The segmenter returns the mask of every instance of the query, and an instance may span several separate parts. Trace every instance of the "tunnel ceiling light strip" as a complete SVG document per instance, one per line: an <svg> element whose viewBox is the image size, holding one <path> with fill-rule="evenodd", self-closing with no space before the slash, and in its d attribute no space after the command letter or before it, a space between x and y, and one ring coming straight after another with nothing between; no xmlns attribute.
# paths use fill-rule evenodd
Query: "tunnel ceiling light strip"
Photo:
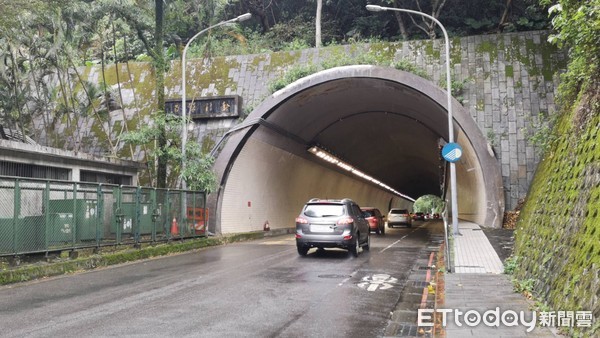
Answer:
<svg viewBox="0 0 600 338"><path fill-rule="evenodd" d="M399 192L382 182L370 176L348 164L333 155L322 149L316 146L312 146L307 150L311 153L325 161L333 164L345 170L350 172L359 177L363 179L371 182L399 196L414 202L416 200L411 197L406 195Z"/></svg>

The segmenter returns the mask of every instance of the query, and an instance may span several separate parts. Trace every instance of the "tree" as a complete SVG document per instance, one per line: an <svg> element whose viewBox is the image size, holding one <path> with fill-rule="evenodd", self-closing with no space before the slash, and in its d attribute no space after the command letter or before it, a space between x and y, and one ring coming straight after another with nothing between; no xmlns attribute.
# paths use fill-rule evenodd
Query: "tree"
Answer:
<svg viewBox="0 0 600 338"><path fill-rule="evenodd" d="M321 47L322 43L321 38L321 24L322 4L322 0L317 0L317 3L316 20L315 19L316 24L315 45L317 48Z"/></svg>
<svg viewBox="0 0 600 338"><path fill-rule="evenodd" d="M419 16L420 23L411 15L408 16L412 19L411 20L415 25L415 26L422 30L432 39L436 39L436 32L437 24L433 21L423 16ZM437 19L439 19L442 10L447 0L432 0L430 4L430 11L429 15ZM421 4L420 0L415 0L416 5L419 12L424 12L423 8Z"/></svg>
<svg viewBox="0 0 600 338"><path fill-rule="evenodd" d="M400 32L404 40L409 40L409 37L408 32L405 25L403 17L404 13L396 11L394 11L394 14L399 26ZM397 6L394 6L398 8L398 0L393 0L393 3Z"/></svg>
<svg viewBox="0 0 600 338"><path fill-rule="evenodd" d="M148 159L148 163L151 167L156 163L158 158L162 158L168 163L172 173L180 173L182 179L186 180L188 189L204 191L208 194L216 188L216 176L211 167L215 160L209 154L203 153L198 142L192 138L186 145L186 157L182 157L180 142L181 119L178 115L168 114L157 110L152 117L154 124L141 126L139 129L125 134L122 140L128 144L137 145L142 145L151 144L160 137L164 135L166 142L165 147L150 148L147 155ZM175 175L170 175L166 185L172 187L176 185L177 180ZM181 172L181 163L184 158L186 162L184 172Z"/></svg>
<svg viewBox="0 0 600 338"><path fill-rule="evenodd" d="M572 0L561 0L551 7L549 12L552 17L552 24L557 32L549 37L549 41L556 44L560 47L566 47L569 52L570 59L568 69L561 84L563 91L572 93L566 93L567 100L573 100L581 88L586 89L584 84L596 81L600 70L600 0L591 0L585 4ZM550 4L550 0L542 0L542 4Z"/></svg>
<svg viewBox="0 0 600 338"><path fill-rule="evenodd" d="M164 81L165 77L166 65L163 47L164 40L163 19L164 15L163 0L155 0L155 43L154 50L152 54L156 80L156 102L158 111L163 111L165 104ZM160 152L161 156L158 156L157 173L157 184L158 188L165 188L167 179L167 157L163 156L164 152ZM158 136L158 147L163 150L167 145L166 133L164 129L160 129L160 132Z"/></svg>
<svg viewBox="0 0 600 338"><path fill-rule="evenodd" d="M434 195L425 195L420 197L414 202L413 207L413 212L436 213L440 213L444 210L445 204L443 200L439 197Z"/></svg>

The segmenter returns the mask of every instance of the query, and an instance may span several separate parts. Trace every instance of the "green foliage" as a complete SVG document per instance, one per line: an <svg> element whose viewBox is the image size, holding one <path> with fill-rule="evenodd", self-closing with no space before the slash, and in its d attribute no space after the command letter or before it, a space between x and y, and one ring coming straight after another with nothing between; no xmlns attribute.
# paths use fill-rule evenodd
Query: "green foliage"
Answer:
<svg viewBox="0 0 600 338"><path fill-rule="evenodd" d="M488 30L494 27L494 23L488 18L484 18L480 20L479 20L472 18L466 18L464 22L470 29L475 30L487 29Z"/></svg>
<svg viewBox="0 0 600 338"><path fill-rule="evenodd" d="M413 212L434 213L442 213L445 207L445 203L440 197L433 195L425 195L420 197L414 202L413 207Z"/></svg>
<svg viewBox="0 0 600 338"><path fill-rule="evenodd" d="M523 293L529 295L531 295L535 285L535 280L533 279L517 280L519 279L512 279L513 285L513 290L518 293Z"/></svg>
<svg viewBox="0 0 600 338"><path fill-rule="evenodd" d="M541 119L530 117L528 127L523 128L522 130L530 144L535 146L539 154L543 154L547 152L559 136L553 132L552 128L557 122L558 115L554 114L550 116L544 112L540 112Z"/></svg>
<svg viewBox="0 0 600 338"><path fill-rule="evenodd" d="M509 257L504 261L504 274L513 274L519 263L519 257L514 255Z"/></svg>
<svg viewBox="0 0 600 338"><path fill-rule="evenodd" d="M214 162L214 158L209 155L211 154L202 153L200 144L197 142L188 142L186 145L186 165L181 177L186 181L188 189L192 190L203 191L209 194L216 188L217 184L216 176L212 169L212 166Z"/></svg>
<svg viewBox="0 0 600 338"><path fill-rule="evenodd" d="M552 133L552 129L547 123L543 123L533 127L533 130L529 136L528 139L533 145L537 146L541 153L545 153L549 148L556 136Z"/></svg>
<svg viewBox="0 0 600 338"><path fill-rule="evenodd" d="M488 129L486 132L486 137L491 146L496 146L498 145L498 141L497 141L495 132L492 129Z"/></svg>
<svg viewBox="0 0 600 338"><path fill-rule="evenodd" d="M467 84L473 81L472 77L461 80L456 80L456 76L451 76L451 92L452 96L458 100L462 104L464 100L464 90ZM438 84L441 88L447 88L446 79L445 77L441 78Z"/></svg>
<svg viewBox="0 0 600 338"><path fill-rule="evenodd" d="M399 70L409 72L424 78L427 79L431 79L424 69L418 67L413 63L405 59L401 59L393 64L393 67Z"/></svg>
<svg viewBox="0 0 600 338"><path fill-rule="evenodd" d="M518 230L515 243L515 254L523 258L513 274L521 280L515 287L519 290L534 290L544 297L543 302L553 309L566 308L591 310L596 314L599 310L598 303L590 290L596 289L600 263L600 225L597 212L600 193L596 172L599 152L596 146L598 138L600 119L600 95L598 91L600 80L600 0L583 1L561 0L549 10L556 33L548 39L569 52L568 70L562 77L558 92L559 111L550 118L550 124L531 123L530 140L544 149L544 157L538 168L517 224ZM573 336L596 336L599 326L589 328L574 328L568 333ZM541 0L546 6L552 3L548 0Z"/></svg>
<svg viewBox="0 0 600 338"><path fill-rule="evenodd" d="M375 65L393 67L397 69L413 73L424 78L428 78L426 72L409 61L403 59L397 62L391 62L387 54L372 49L364 53L358 53L354 55L346 53L341 54L335 53L324 60L318 65L311 64L294 66L287 70L283 77L277 79L268 85L271 93L281 89L299 79L323 70L339 67L353 65Z"/></svg>
<svg viewBox="0 0 600 338"><path fill-rule="evenodd" d="M269 84L269 90L273 93L281 89L295 81L299 79L307 76L317 72L318 68L311 64L306 65L302 65L294 66L287 71L284 76L276 80Z"/></svg>
<svg viewBox="0 0 600 338"><path fill-rule="evenodd" d="M149 149L147 155L150 172L154 172L157 169L153 167L157 159L161 156L166 160L169 168L171 169L169 182L175 182L175 175L181 171L181 166L182 160L180 134L181 128L181 117L170 114L165 115L161 110L152 115L153 124L145 124L137 130L128 132L124 135L122 140L127 144L138 145L145 145ZM212 169L214 158L207 154L202 152L200 144L192 138L186 142L186 147L185 168L181 176L186 182L188 189L193 190L202 191L209 193L215 189L216 185L216 176ZM167 139L167 143L164 148L154 146L162 133L164 133Z"/></svg>
<svg viewBox="0 0 600 338"><path fill-rule="evenodd" d="M584 2L572 0L562 0L552 6L549 10L556 33L550 36L548 40L562 48L568 48L570 61L567 73L563 76L560 88L562 95L561 102L567 104L575 99L580 87L591 77L600 72L600 0L591 0ZM542 4L550 4L550 0L542 0Z"/></svg>

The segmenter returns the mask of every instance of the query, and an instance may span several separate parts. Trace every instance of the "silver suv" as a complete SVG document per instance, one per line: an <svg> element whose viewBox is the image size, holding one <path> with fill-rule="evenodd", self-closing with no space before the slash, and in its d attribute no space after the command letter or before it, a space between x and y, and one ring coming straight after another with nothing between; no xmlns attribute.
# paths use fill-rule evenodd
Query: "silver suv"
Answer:
<svg viewBox="0 0 600 338"><path fill-rule="evenodd" d="M391 228L396 225L405 225L411 228L412 222L411 216L408 210L404 209L393 208L388 212L387 220L388 228Z"/></svg>
<svg viewBox="0 0 600 338"><path fill-rule="evenodd" d="M358 256L360 246L365 250L369 250L370 246L370 236L369 225L358 205L350 199L346 199L339 200L331 200L311 199L303 208L301 213L296 219L296 241L298 253L302 256L306 256L310 248L315 247L320 249L327 248L340 248L347 249L354 257Z"/></svg>

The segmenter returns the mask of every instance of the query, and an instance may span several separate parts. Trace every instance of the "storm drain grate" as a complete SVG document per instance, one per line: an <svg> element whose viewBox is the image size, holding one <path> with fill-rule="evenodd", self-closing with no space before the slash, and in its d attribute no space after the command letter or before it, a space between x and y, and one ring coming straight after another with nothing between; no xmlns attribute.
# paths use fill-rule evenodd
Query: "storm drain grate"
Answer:
<svg viewBox="0 0 600 338"><path fill-rule="evenodd" d="M419 270L430 270L431 268L432 267L422 266L417 269Z"/></svg>
<svg viewBox="0 0 600 338"><path fill-rule="evenodd" d="M322 275L318 275L319 278L326 278L330 279L345 278L350 277L349 275L331 274L324 274Z"/></svg>
<svg viewBox="0 0 600 338"><path fill-rule="evenodd" d="M401 323L403 324L399 324L397 334L394 336L399 337L416 337L418 332L418 326L413 324L405 323Z"/></svg>
<svg viewBox="0 0 600 338"><path fill-rule="evenodd" d="M428 282L420 281L416 281L414 282L413 283L413 287L420 288L424 288L428 286L429 284Z"/></svg>

